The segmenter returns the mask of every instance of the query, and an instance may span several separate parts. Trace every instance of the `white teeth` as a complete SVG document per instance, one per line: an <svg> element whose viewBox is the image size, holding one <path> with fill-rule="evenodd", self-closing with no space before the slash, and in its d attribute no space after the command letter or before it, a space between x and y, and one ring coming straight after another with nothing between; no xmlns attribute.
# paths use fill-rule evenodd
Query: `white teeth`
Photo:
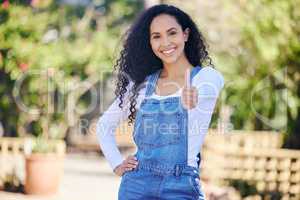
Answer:
<svg viewBox="0 0 300 200"><path fill-rule="evenodd" d="M169 50L163 51L161 52L165 54L170 54L176 50L174 48Z"/></svg>

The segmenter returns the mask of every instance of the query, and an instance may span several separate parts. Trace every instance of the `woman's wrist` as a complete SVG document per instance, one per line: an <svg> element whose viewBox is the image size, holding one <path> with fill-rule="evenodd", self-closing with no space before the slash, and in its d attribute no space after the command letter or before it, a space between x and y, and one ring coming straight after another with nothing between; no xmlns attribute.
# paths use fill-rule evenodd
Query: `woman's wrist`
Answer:
<svg viewBox="0 0 300 200"><path fill-rule="evenodd" d="M118 169L121 165L122 164L120 164L116 166L113 170L114 173L116 173Z"/></svg>

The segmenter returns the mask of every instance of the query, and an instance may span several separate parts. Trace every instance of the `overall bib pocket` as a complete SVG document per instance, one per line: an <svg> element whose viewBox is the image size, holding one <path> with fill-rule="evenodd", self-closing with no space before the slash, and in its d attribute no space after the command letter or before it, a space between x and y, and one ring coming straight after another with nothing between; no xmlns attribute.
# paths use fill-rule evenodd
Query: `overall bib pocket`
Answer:
<svg viewBox="0 0 300 200"><path fill-rule="evenodd" d="M137 121L135 133L135 139L140 147L158 148L174 144L178 144L180 140L181 132L181 126L180 113L176 112L176 113L167 114L161 113L142 113L140 116L140 120Z"/></svg>

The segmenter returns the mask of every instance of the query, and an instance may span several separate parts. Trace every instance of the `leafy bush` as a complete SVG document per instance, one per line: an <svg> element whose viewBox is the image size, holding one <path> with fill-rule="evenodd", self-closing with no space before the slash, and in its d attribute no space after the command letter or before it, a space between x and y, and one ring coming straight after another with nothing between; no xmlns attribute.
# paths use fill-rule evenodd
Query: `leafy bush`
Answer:
<svg viewBox="0 0 300 200"><path fill-rule="evenodd" d="M4 124L5 134L12 136L23 136L28 133L38 136L42 135L46 138L64 138L69 128L79 123L80 117L88 107L92 97L88 95L91 88L108 77L112 70L112 62L114 58L121 27L125 27L128 19L120 20L123 12L116 14L114 8L120 6L126 10L126 15L130 16L135 13L136 6L130 6L121 1L111 2L106 2L104 6L115 12L107 14L106 9L99 9L95 6L60 5L56 1L48 0L46 1L10 1L0 8L0 99L0 121ZM116 19L119 23L115 27Z"/></svg>

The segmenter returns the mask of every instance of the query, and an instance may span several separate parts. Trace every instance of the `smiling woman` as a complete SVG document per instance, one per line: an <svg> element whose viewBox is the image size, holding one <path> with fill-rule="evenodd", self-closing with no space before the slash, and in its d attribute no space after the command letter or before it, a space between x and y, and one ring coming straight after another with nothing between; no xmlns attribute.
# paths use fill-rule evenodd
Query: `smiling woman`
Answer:
<svg viewBox="0 0 300 200"><path fill-rule="evenodd" d="M182 53L184 49L184 44L188 38L189 29L187 28L183 31L179 24L177 22L175 18L171 16L166 14L162 14L154 18L151 24L150 29L151 36L150 39L150 43L154 54L162 60L164 64L173 63L180 59L181 56L186 56Z"/></svg>
<svg viewBox="0 0 300 200"><path fill-rule="evenodd" d="M119 69L117 87L115 93L120 102L120 106L123 106L124 96L128 89L130 81L134 84L131 88L130 100L130 113L128 117L130 123L134 122L136 111L137 97L140 89L147 76L163 68L162 77L167 77L171 78L162 84L169 87L173 85L173 90L179 88L175 81L179 79L181 74L181 83L182 85L185 68L196 66L202 66L206 64L212 65L203 37L196 25L189 16L178 8L168 5L160 5L149 8L141 14L132 25L125 36L124 46L120 56L115 65L115 69ZM166 46L164 42L170 42L172 37L179 38L180 42L182 49L184 46L184 55L180 56L183 52L178 45L176 59L183 58L180 62L173 62L172 67L170 63L176 58L167 58L157 51L161 50L168 54L168 50L172 51L170 48L173 43ZM174 30L167 30L173 27L176 28L176 35ZM169 63L168 66L164 66L164 63ZM156 32L154 38L153 32ZM188 33L187 41L185 41ZM171 77L175 75L178 77Z"/></svg>
<svg viewBox="0 0 300 200"><path fill-rule="evenodd" d="M211 64L211 60L206 49L203 38L195 24L186 13L173 6L167 5L157 5L144 11L130 29L124 44L124 48L115 66L119 69L115 100L99 120L97 124L97 134L102 151L116 174L122 177L119 192L119 200L142 199L179 199L192 200L196 199L203 200L204 198L199 175L199 168L201 159L200 152L219 93L224 84L223 76L211 66L203 67L207 63ZM130 124L134 121L133 137L138 150L135 154L124 159L116 145L114 134L119 123L128 119Z"/></svg>

